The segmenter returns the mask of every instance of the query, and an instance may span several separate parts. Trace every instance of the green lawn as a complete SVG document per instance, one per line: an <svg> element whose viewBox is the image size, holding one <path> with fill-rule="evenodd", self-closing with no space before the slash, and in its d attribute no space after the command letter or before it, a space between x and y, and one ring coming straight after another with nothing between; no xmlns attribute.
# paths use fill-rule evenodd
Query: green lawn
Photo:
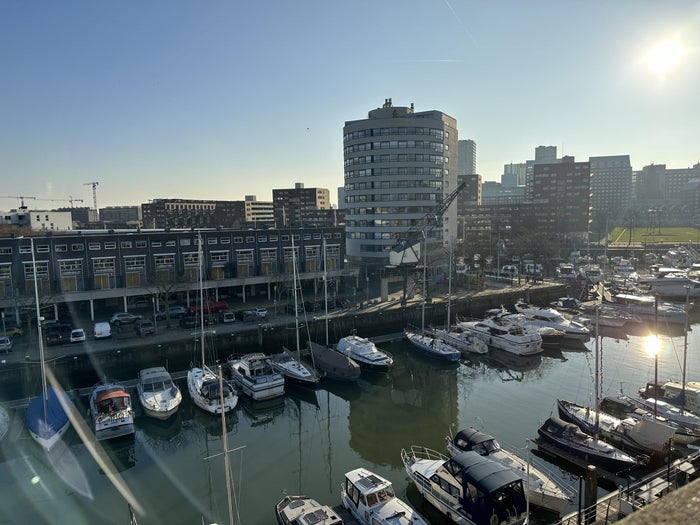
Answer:
<svg viewBox="0 0 700 525"><path fill-rule="evenodd" d="M690 227L664 228L636 228L632 229L630 241L630 228L615 227L611 232L609 236L609 244L621 244L625 245L630 244L659 243L664 243L677 244L690 242L695 243L700 243L700 230Z"/></svg>

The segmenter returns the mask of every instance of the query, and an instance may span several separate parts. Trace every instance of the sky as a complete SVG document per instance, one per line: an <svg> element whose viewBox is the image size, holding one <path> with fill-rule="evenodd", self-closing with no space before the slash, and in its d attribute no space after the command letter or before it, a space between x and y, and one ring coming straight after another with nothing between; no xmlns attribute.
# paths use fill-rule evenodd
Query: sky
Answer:
<svg viewBox="0 0 700 525"><path fill-rule="evenodd" d="M297 182L330 189L333 203L343 182L342 128L346 121L363 119L389 97L395 106L414 106L416 111L440 110L457 119L459 136L477 143L477 170L485 180L500 180L504 165L533 159L536 145L557 145L559 153L584 161L590 156L630 154L633 170L652 163L683 169L700 161L700 1L617 0L553 1L355 0L344 2L329 0L185 1L181 0L59 1L1 0L0 9L0 209L16 208L22 195L31 208L67 206L70 197L76 206L93 206L91 182L97 182L97 207L140 204L159 198L241 200L247 195L270 201L273 188L291 188Z"/></svg>

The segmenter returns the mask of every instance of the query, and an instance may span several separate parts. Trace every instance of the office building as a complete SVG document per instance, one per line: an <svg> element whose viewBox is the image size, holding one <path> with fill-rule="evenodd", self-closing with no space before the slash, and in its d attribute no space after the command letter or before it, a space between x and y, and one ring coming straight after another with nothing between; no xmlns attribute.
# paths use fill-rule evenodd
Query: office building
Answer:
<svg viewBox="0 0 700 525"><path fill-rule="evenodd" d="M331 224L333 215L330 211L330 190L323 188L305 188L303 183L295 183L295 187L287 189L272 189L274 217L277 227L291 227L308 226L324 224Z"/></svg>
<svg viewBox="0 0 700 525"><path fill-rule="evenodd" d="M591 174L591 212L593 217L600 220L620 217L631 201L632 181L632 169L629 155L616 155L612 156L598 156L589 158Z"/></svg>
<svg viewBox="0 0 700 525"><path fill-rule="evenodd" d="M426 215L431 213L443 199L457 188L457 121L453 118L437 110L416 112L413 105L406 107L393 106L391 99L386 99L382 107L370 111L366 119L345 122L343 132L347 254L349 262L366 267L388 265L390 249L411 229L420 231L424 224ZM457 205L449 207L427 236L430 242L445 243L457 234Z"/></svg>
<svg viewBox="0 0 700 525"><path fill-rule="evenodd" d="M470 139L458 141L458 175L473 175L477 173L476 150L476 142Z"/></svg>

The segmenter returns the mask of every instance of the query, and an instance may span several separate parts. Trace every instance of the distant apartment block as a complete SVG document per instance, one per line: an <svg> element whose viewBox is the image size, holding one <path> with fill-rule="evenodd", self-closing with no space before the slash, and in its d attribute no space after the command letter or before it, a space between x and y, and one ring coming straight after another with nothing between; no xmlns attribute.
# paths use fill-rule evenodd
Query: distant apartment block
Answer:
<svg viewBox="0 0 700 525"><path fill-rule="evenodd" d="M305 188L303 183L295 183L295 187L287 189L272 189L274 217L277 227L294 227L327 224L331 224L334 216L331 212L330 199L330 190L323 188Z"/></svg>
<svg viewBox="0 0 700 525"><path fill-rule="evenodd" d="M386 99L382 107L369 111L366 119L346 121L343 130L347 257L353 263L364 267L388 265L390 250L409 229L419 229L424 223L424 217L457 188L458 140L456 119L436 110L416 112L413 107L395 107L390 99ZM429 235L429 242L445 243L457 234L457 206L452 205Z"/></svg>
<svg viewBox="0 0 700 525"><path fill-rule="evenodd" d="M613 156L598 156L589 158L591 174L591 212L593 217L619 217L629 207L632 196L632 169L629 155L615 155Z"/></svg>
<svg viewBox="0 0 700 525"><path fill-rule="evenodd" d="M20 227L29 227L33 230L54 232L55 231L70 231L74 229L72 217L70 211L45 210L29 210L27 206L9 210L6 212L2 212L0 223Z"/></svg>
<svg viewBox="0 0 700 525"><path fill-rule="evenodd" d="M143 227L152 229L177 228L242 228L246 226L245 201L223 201L176 199L155 199L141 205L143 220Z"/></svg>
<svg viewBox="0 0 700 525"><path fill-rule="evenodd" d="M249 195L245 197L245 219L248 224L259 225L265 225L274 226L274 216L273 201L258 201L256 197L257 196Z"/></svg>
<svg viewBox="0 0 700 525"><path fill-rule="evenodd" d="M140 210L139 206L110 206L99 209L99 216L101 221L108 223L121 223L125 224L130 223L140 223Z"/></svg>

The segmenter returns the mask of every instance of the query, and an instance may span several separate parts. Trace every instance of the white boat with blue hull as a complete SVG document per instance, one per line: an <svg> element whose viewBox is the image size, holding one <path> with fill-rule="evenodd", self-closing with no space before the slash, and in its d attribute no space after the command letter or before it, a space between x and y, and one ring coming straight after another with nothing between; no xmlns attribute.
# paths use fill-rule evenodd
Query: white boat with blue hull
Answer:
<svg viewBox="0 0 700 525"><path fill-rule="evenodd" d="M284 387L285 381L284 377L273 369L270 358L263 353L258 352L249 354L229 357L225 372L226 377L234 382L242 393L257 401L272 399L284 395L285 391Z"/></svg>
<svg viewBox="0 0 700 525"><path fill-rule="evenodd" d="M400 454L407 474L423 497L451 521L460 525L523 525L527 523L527 502L522 479L508 467L472 451L463 452L451 458L433 450L423 447L412 446L410 450L403 449Z"/></svg>
<svg viewBox="0 0 700 525"><path fill-rule="evenodd" d="M375 372L388 372L389 368L393 365L393 357L388 353L378 349L374 343L368 339L359 336L354 333L340 339L336 347L338 351L353 359L364 370Z"/></svg>
<svg viewBox="0 0 700 525"><path fill-rule="evenodd" d="M509 468L522 479L525 486L530 504L552 512L561 513L573 500L573 491L565 491L554 481L553 476L525 460L515 453L504 449L495 438L476 429L470 427L457 432L454 437L446 436L446 445L450 455L455 456L467 451L472 451L498 462Z"/></svg>

